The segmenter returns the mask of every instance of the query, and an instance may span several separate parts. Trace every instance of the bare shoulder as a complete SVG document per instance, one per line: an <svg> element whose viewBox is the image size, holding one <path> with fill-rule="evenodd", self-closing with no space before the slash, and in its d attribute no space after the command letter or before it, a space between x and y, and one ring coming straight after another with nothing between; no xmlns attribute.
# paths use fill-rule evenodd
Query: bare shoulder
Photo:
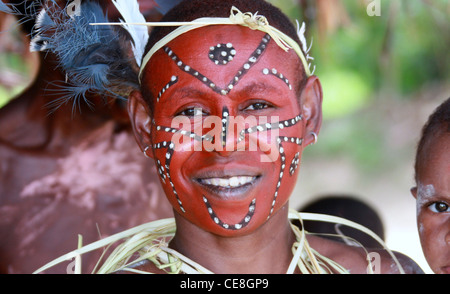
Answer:
<svg viewBox="0 0 450 294"><path fill-rule="evenodd" d="M401 273L401 270L398 263L406 274L422 274L423 272L416 262L407 256L397 252L393 252L398 262L385 250L377 249L365 249L358 247L350 246L343 243L315 236L308 236L308 240L312 248L316 250L322 255L338 263L342 266L349 270L350 274L365 274L369 272L368 260L371 260L372 264L372 269L375 273L388 274L397 274Z"/></svg>
<svg viewBox="0 0 450 294"><path fill-rule="evenodd" d="M401 266L405 274L424 274L424 272L416 262L411 258L404 254L399 252L393 251L392 253L394 254L398 262ZM395 274L400 273L396 262L392 256L388 254L388 252L384 250L379 250L378 252L374 250L375 253L379 253L382 259L382 273L391 274Z"/></svg>

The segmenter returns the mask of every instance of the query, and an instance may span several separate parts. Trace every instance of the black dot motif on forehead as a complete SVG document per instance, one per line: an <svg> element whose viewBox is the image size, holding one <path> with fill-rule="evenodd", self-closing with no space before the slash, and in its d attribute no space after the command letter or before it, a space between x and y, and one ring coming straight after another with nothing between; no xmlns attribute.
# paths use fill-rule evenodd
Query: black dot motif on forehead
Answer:
<svg viewBox="0 0 450 294"><path fill-rule="evenodd" d="M231 62L236 54L236 51L231 43L226 43L228 44L217 44L216 46L210 47L210 49L208 55L211 61L215 63L217 65L225 65L229 62Z"/></svg>
<svg viewBox="0 0 450 294"><path fill-rule="evenodd" d="M202 74L198 71L183 62L169 47L165 46L164 50L167 54L183 72L185 72L191 75L213 90L213 91L222 95L226 95L237 85L240 80L250 69L259 59L264 52L271 38L267 33L262 39L260 43L250 56L245 62L225 88L218 87L213 81Z"/></svg>
<svg viewBox="0 0 450 294"><path fill-rule="evenodd" d="M263 72L264 75L268 75L270 74L275 76L282 80L282 81L286 83L290 90L292 90L292 87L288 79L281 73L280 73L274 68L270 70L266 68L264 68L262 72Z"/></svg>
<svg viewBox="0 0 450 294"><path fill-rule="evenodd" d="M253 199L250 204L248 210L247 214L244 217L239 223L233 224L224 223L215 213L213 209L209 203L206 197L203 196L203 199L209 214L212 220L218 225L226 229L231 230L239 230L247 226L251 219L254 213L255 209L255 207L256 199Z"/></svg>

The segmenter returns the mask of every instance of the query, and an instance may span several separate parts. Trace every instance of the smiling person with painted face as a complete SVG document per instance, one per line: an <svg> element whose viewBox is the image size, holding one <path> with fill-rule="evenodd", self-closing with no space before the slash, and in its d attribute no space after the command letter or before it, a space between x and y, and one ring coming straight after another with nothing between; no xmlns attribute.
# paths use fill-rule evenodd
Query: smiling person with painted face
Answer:
<svg viewBox="0 0 450 294"><path fill-rule="evenodd" d="M128 109L137 143L144 154L142 159L155 161L165 193L173 208L175 217L146 224L70 253L55 262L125 239L108 258L98 272L102 273L124 271L162 273L368 273L367 250L309 235L298 227L291 225L289 218L298 217L297 213L289 209L289 198L296 183L303 149L316 142L322 121L322 91L319 79L312 75L302 29L298 31L281 11L264 1L202 1L183 1L161 19L167 25L155 24L141 59L139 80L141 87L128 96ZM379 250L376 271L383 273L422 272L413 261L400 254Z"/></svg>

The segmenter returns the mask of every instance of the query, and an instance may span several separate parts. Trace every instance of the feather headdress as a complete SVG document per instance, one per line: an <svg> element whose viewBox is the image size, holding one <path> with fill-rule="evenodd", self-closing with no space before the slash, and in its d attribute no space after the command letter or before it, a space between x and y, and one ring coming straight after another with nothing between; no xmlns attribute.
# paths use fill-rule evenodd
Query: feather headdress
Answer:
<svg viewBox="0 0 450 294"><path fill-rule="evenodd" d="M147 42L149 37L148 28L144 26L127 25L127 23L146 23L144 16L140 13L138 1L120 0L112 0L113 3L122 16L121 22L123 26L129 33L132 39L132 44L131 44L137 65L140 66Z"/></svg>
<svg viewBox="0 0 450 294"><path fill-rule="evenodd" d="M132 90L139 88L138 77L138 70L140 61L137 57L146 45L145 35L148 29L144 27L133 27L134 31L128 30L129 35L124 34L120 28L114 28L110 26L91 26L90 23L97 22L109 22L107 17L99 4L86 0L78 2L80 6L76 14L70 13L71 3L62 8L53 0L48 0L39 7L35 5L30 9L18 9L18 5L25 4L6 4L0 1L0 10L18 16L20 21L32 19L35 23L31 35L30 51L50 52L56 56L59 68L66 76L66 81L62 83L53 83L56 87L52 93L56 97L49 106L54 110L63 104L72 102L75 108L80 102L85 102L90 106L89 95L96 94L105 97L125 99ZM132 16L139 8L136 0L130 1L117 0L114 4L133 9L124 17L125 21L129 21L128 17ZM140 16L142 22L143 16L139 12L135 14ZM136 59L132 57L135 53ZM126 41L131 38L131 42Z"/></svg>

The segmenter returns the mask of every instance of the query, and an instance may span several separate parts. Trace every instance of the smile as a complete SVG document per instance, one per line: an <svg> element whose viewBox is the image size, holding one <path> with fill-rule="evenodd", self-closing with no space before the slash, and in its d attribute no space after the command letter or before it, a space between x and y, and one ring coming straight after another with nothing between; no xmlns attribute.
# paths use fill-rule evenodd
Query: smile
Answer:
<svg viewBox="0 0 450 294"><path fill-rule="evenodd" d="M256 179L256 177L254 176L232 176L234 177L224 178L210 178L198 179L201 184L215 187L230 188L236 188L249 184L253 183Z"/></svg>

